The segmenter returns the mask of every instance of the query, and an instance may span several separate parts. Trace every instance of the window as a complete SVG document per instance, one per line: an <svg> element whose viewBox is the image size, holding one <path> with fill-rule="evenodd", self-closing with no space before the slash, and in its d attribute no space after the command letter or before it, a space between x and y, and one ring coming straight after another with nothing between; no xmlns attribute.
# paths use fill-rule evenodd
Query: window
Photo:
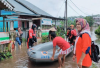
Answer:
<svg viewBox="0 0 100 68"><path fill-rule="evenodd" d="M29 22L27 22L27 29L29 29Z"/></svg>
<svg viewBox="0 0 100 68"><path fill-rule="evenodd" d="M22 22L22 27L24 31L24 22Z"/></svg>

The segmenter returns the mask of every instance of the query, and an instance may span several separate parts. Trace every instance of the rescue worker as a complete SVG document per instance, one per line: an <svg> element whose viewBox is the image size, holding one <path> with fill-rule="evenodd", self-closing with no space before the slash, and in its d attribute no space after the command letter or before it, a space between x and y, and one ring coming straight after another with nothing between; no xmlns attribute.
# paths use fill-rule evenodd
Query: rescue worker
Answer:
<svg viewBox="0 0 100 68"><path fill-rule="evenodd" d="M34 41L36 41L34 38L35 35L36 37L36 34L34 34L34 31L36 28L35 24L34 26L33 24L31 30L30 28L28 32L27 43L27 47L28 49L33 46Z"/></svg>
<svg viewBox="0 0 100 68"><path fill-rule="evenodd" d="M33 34L32 34L34 42L33 45L37 45L37 41L36 30L36 26L37 28L36 24L33 24Z"/></svg>
<svg viewBox="0 0 100 68"><path fill-rule="evenodd" d="M67 28L67 37L70 44L74 45L77 34L76 33L73 29L72 31L71 28Z"/></svg>
<svg viewBox="0 0 100 68"><path fill-rule="evenodd" d="M55 33L51 33L51 36L53 40L53 54L51 58L51 60L54 60L55 51L56 51L56 46L59 46L61 48L58 51L60 51L59 56L58 55L59 67L58 68L61 68L62 66L64 66L64 62L65 62L65 56L67 54L67 49L70 48L70 44L65 40L62 37L56 37L56 34ZM61 59L63 57L63 61ZM61 50L61 51L60 50Z"/></svg>
<svg viewBox="0 0 100 68"><path fill-rule="evenodd" d="M78 31L78 37L76 38L74 52L73 58L74 62L76 57L77 60L77 63L79 67L80 68L89 68L91 66L92 62L91 57L90 59L89 52L91 55L91 37L90 28L88 23L85 19L79 18L77 19L76 20L76 27Z"/></svg>
<svg viewBox="0 0 100 68"><path fill-rule="evenodd" d="M70 25L71 30L74 30L76 33L76 30L74 29L74 25Z"/></svg>

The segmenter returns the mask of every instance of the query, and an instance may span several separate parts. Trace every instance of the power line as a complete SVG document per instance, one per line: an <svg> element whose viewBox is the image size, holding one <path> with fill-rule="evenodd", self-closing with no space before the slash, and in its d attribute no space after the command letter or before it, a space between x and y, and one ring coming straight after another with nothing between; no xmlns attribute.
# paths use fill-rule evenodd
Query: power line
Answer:
<svg viewBox="0 0 100 68"><path fill-rule="evenodd" d="M59 13L65 1L64 1L61 6L57 14L57 17Z"/></svg>
<svg viewBox="0 0 100 68"><path fill-rule="evenodd" d="M79 15L81 15L77 12L68 4L68 6L72 9Z"/></svg>
<svg viewBox="0 0 100 68"><path fill-rule="evenodd" d="M80 11L86 15L89 15L85 13L81 10L70 0Z"/></svg>
<svg viewBox="0 0 100 68"><path fill-rule="evenodd" d="M97 12L99 11L92 10L92 9L81 6L82 8L92 11Z"/></svg>

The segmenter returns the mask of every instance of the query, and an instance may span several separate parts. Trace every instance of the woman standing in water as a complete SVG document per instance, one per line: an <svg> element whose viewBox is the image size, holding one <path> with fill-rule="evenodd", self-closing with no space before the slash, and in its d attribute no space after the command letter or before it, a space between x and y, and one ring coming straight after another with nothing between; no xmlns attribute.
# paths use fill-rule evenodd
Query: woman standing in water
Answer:
<svg viewBox="0 0 100 68"><path fill-rule="evenodd" d="M19 45L20 50L21 48L21 43L19 38L20 36L19 32L17 31L18 29L19 28L15 29L14 29L16 33L15 36L15 40Z"/></svg>
<svg viewBox="0 0 100 68"><path fill-rule="evenodd" d="M74 52L73 59L74 61L76 56L77 60L77 63L79 67L80 68L89 68L91 66L92 62L91 57L90 59L89 53L91 53L91 39L90 28L88 23L85 19L79 18L77 19L76 20L76 27L78 31L78 37L76 38Z"/></svg>
<svg viewBox="0 0 100 68"><path fill-rule="evenodd" d="M21 44L22 46L22 38L23 32L22 32L20 27L19 26L18 31L20 36L19 37Z"/></svg>

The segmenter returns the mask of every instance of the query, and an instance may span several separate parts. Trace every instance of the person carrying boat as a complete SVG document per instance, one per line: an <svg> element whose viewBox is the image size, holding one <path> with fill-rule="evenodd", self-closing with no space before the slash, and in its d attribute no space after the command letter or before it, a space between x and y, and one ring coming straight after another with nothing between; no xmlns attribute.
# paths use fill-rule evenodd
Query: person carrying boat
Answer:
<svg viewBox="0 0 100 68"><path fill-rule="evenodd" d="M67 37L70 44L74 45L77 34L76 33L73 29L72 31L71 28L67 28Z"/></svg>
<svg viewBox="0 0 100 68"><path fill-rule="evenodd" d="M27 47L28 49L32 47L35 41L36 43L37 41L35 32L36 26L33 24L31 28L31 30L30 28L28 32L27 43Z"/></svg>
<svg viewBox="0 0 100 68"><path fill-rule="evenodd" d="M51 36L53 41L53 54L51 58L51 60L54 60L55 51L56 51L56 46L59 46L61 48L58 51L60 51L59 55L58 55L59 67L58 68L61 68L62 66L64 66L64 62L65 62L65 56L67 54L67 49L70 48L70 44L65 40L62 37L56 37L56 34L55 33L51 33ZM63 61L61 59L63 57ZM61 50L61 51L60 50Z"/></svg>

